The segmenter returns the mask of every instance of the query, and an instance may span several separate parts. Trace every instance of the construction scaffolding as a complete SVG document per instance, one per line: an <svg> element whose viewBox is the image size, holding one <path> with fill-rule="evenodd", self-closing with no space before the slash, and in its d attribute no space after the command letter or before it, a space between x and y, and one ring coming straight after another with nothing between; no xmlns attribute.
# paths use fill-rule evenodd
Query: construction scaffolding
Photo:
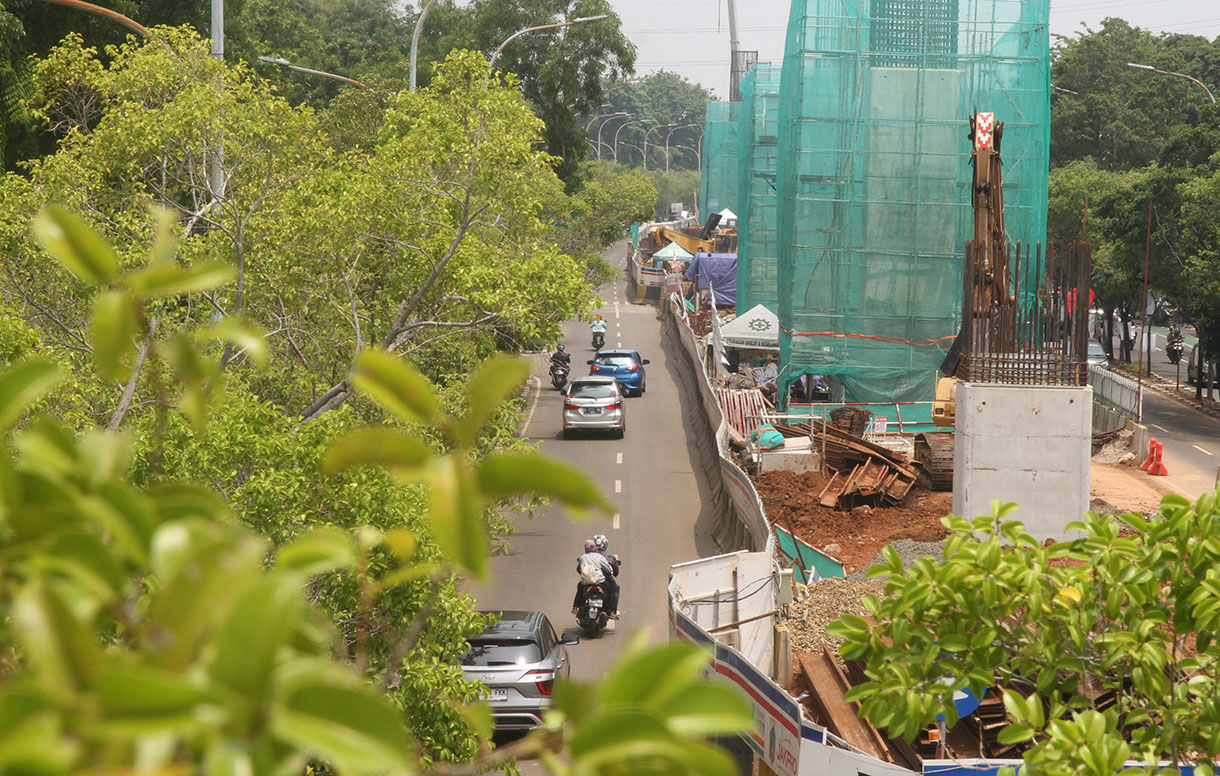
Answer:
<svg viewBox="0 0 1220 776"><path fill-rule="evenodd" d="M701 167L699 212L701 221L705 221L708 215L727 208L736 213L738 205L737 187L738 183L737 159L738 155L737 125L740 102L709 101L707 105L701 156Z"/></svg>
<svg viewBox="0 0 1220 776"><path fill-rule="evenodd" d="M828 375L836 401L918 401L932 396L934 376L962 321L962 246L972 238L971 181L968 123L976 110L994 112L996 122L1004 122L1004 225L1006 242L1044 242L1049 131L1049 0L793 0L780 86L776 225L782 385L806 373ZM756 221L749 208L738 214L756 236L766 233L765 216Z"/></svg>
<svg viewBox="0 0 1220 776"><path fill-rule="evenodd" d="M778 249L776 239L777 214L776 187L776 163L779 120L779 91L781 66L760 64L749 71L741 83L742 98L738 126L738 256L737 306L741 312L763 303L773 312L777 310L778 290Z"/></svg>

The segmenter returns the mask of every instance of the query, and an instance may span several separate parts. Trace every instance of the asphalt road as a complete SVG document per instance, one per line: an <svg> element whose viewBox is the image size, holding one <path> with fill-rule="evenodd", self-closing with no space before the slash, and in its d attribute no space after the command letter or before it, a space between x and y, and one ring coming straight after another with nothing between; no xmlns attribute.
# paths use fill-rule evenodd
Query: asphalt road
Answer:
<svg viewBox="0 0 1220 776"><path fill-rule="evenodd" d="M715 553L706 481L696 471L694 440L688 436L671 355L663 346L655 306L630 304L635 288L623 280L600 289L605 304L601 310L608 327L606 347L633 347L652 362L646 368L646 394L627 399L627 432L621 441L608 435L561 439L562 394L550 385L545 354L534 357L533 405L523 433L540 444L543 451L590 472L616 506L617 514L574 524L558 507L532 519L518 516L509 554L492 558L489 583L471 589L480 609L537 609L546 613L558 630L581 634L581 644L569 648L573 679L598 679L627 640L628 633L648 627L651 642L667 641L666 587L670 565ZM570 610L577 579L575 563L586 539L600 532L608 536L611 551L622 557L620 620L599 639L584 639ZM572 321L564 326L564 342L573 357L573 375L585 374L594 352L586 322ZM625 247L621 242L603 254L617 267L624 263Z"/></svg>

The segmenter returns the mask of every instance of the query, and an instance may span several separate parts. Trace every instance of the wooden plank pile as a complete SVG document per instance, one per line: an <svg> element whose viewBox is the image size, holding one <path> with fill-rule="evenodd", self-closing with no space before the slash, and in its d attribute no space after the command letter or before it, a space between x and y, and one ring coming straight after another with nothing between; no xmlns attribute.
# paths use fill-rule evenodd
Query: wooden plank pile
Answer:
<svg viewBox="0 0 1220 776"><path fill-rule="evenodd" d="M944 432L926 432L916 435L914 442L915 450L915 463L921 467L928 482L929 489L939 491L951 491L953 487L955 443L955 434Z"/></svg>
<svg viewBox="0 0 1220 776"><path fill-rule="evenodd" d="M835 472L819 494L819 501L822 506L848 510L861 505L876 506L900 504L915 484L918 473L903 454L866 441L834 426L815 427L812 434L815 449L825 449L825 463Z"/></svg>

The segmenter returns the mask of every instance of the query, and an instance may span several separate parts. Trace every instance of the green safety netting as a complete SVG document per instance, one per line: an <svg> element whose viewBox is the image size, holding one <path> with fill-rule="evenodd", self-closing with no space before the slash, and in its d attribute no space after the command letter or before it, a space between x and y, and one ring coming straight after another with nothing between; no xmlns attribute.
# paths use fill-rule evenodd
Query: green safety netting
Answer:
<svg viewBox="0 0 1220 776"><path fill-rule="evenodd" d="M1049 0L793 0L780 88L778 168L778 313L781 325L781 375L785 385L803 372L830 375L837 400L866 401L931 400L934 376L960 320L962 247L972 230L968 118L974 111L992 111L1006 125L1003 140L1005 217L1009 240L1042 241L1045 236L1049 127Z"/></svg>
<svg viewBox="0 0 1220 776"><path fill-rule="evenodd" d="M705 222L709 215L727 208L736 213L738 208L737 197L737 118L740 102L708 102L702 144L699 213L700 219Z"/></svg>
<svg viewBox="0 0 1220 776"><path fill-rule="evenodd" d="M761 303L773 312L777 310L778 290L778 249L776 241L777 212L776 189L776 161L779 118L779 91L781 66L765 64L753 67L740 82L741 99L738 123L738 206L737 215L738 253L737 310L746 311Z"/></svg>

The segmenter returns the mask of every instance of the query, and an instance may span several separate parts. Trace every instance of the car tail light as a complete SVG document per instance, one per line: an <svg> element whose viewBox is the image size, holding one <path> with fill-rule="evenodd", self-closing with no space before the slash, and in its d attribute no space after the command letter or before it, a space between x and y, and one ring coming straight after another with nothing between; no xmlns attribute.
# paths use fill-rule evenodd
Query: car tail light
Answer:
<svg viewBox="0 0 1220 776"><path fill-rule="evenodd" d="M554 671L536 670L531 672L527 675L533 678L540 693L545 696L550 696L553 690L555 675Z"/></svg>
<svg viewBox="0 0 1220 776"><path fill-rule="evenodd" d="M593 364L591 368L591 372L595 372L593 373L599 372L602 370L602 366L597 364Z"/></svg>
<svg viewBox="0 0 1220 776"><path fill-rule="evenodd" d="M630 364L626 366L626 371L633 373L638 371L639 369L638 365L634 364Z"/></svg>
<svg viewBox="0 0 1220 776"><path fill-rule="evenodd" d="M622 405L621 400L610 403L604 409L611 410L622 410Z"/></svg>
<svg viewBox="0 0 1220 776"><path fill-rule="evenodd" d="M570 402L565 402L564 407L565 410L579 410L580 406L574 403Z"/></svg>

